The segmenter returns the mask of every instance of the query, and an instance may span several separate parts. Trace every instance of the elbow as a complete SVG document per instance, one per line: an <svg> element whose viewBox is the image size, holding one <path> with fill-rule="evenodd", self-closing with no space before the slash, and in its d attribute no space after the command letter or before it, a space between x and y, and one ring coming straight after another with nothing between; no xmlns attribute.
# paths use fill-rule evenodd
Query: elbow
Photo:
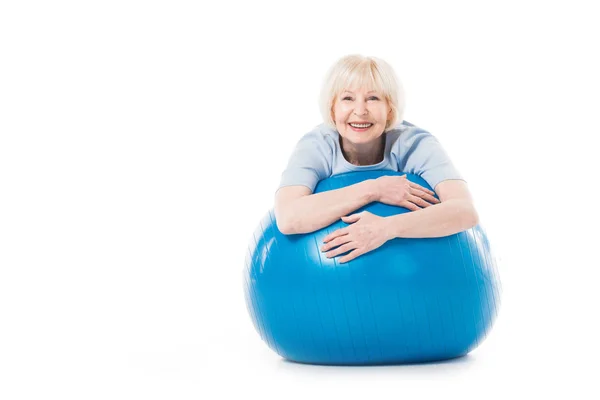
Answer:
<svg viewBox="0 0 600 400"><path fill-rule="evenodd" d="M302 224L298 219L283 218L276 218L276 223L279 231L284 235L293 235L309 233L314 231L317 229L310 229L306 224Z"/></svg>
<svg viewBox="0 0 600 400"><path fill-rule="evenodd" d="M469 229L474 227L479 224L479 216L475 208L472 204L468 206L468 210L466 214L469 227Z"/></svg>
<svg viewBox="0 0 600 400"><path fill-rule="evenodd" d="M277 227L280 232L285 235L289 235L297 233L295 229L294 228L294 224L292 220L283 213L279 212L280 213L276 212L276 219L275 217Z"/></svg>
<svg viewBox="0 0 600 400"><path fill-rule="evenodd" d="M472 202L468 201L460 201L460 206L458 202L456 203L457 207L455 210L456 224L461 227L461 231L467 230L473 228L479 224L479 216Z"/></svg>
<svg viewBox="0 0 600 400"><path fill-rule="evenodd" d="M474 226L478 225L480 222L479 216L477 212L475 210L474 215L474 223L473 221Z"/></svg>
<svg viewBox="0 0 600 400"><path fill-rule="evenodd" d="M290 235L295 233L291 224L287 222L281 221L279 219L276 221L278 230L284 235Z"/></svg>

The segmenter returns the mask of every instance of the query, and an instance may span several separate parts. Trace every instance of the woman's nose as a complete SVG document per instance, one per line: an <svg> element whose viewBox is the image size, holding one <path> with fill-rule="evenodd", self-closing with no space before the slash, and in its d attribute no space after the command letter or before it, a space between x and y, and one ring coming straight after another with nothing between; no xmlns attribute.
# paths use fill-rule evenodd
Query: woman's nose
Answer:
<svg viewBox="0 0 600 400"><path fill-rule="evenodd" d="M358 103L355 108L355 114L358 115L363 115L367 113L367 108L365 103Z"/></svg>

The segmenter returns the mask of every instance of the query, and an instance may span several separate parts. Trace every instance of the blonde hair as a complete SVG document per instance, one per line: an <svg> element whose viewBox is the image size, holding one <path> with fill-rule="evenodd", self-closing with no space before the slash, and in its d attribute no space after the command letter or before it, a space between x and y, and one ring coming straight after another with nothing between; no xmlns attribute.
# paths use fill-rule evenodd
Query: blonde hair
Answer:
<svg viewBox="0 0 600 400"><path fill-rule="evenodd" d="M367 88L367 90L375 90L381 92L385 98L391 110L391 117L386 123L385 132L393 128L397 123L402 121L405 107L405 93L401 83L391 66L383 60L375 57L367 57L355 54L342 57L330 68L323 82L320 95L319 106L324 122L334 129L337 129L333 117L333 107L335 99L341 92L354 86Z"/></svg>

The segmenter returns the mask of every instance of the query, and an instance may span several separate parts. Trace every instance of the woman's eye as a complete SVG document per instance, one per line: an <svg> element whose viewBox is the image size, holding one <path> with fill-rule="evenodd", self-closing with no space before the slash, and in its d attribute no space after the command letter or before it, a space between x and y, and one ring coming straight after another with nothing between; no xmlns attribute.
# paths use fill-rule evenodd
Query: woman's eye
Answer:
<svg viewBox="0 0 600 400"><path fill-rule="evenodd" d="M371 99L375 100L379 100L379 98L375 96L371 96L369 99L369 100ZM341 100L352 100L352 98L350 97L345 97Z"/></svg>

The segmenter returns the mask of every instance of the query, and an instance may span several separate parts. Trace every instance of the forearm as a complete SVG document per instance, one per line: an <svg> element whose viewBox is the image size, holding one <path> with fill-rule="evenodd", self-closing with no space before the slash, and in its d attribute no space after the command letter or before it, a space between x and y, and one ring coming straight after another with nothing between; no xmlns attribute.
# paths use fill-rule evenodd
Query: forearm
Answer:
<svg viewBox="0 0 600 400"><path fill-rule="evenodd" d="M286 211L286 215L290 216L284 233L291 234L299 234L313 232L329 225L365 205L375 200L375 195L374 180L367 180L362 182L339 189L309 195L300 198L291 203Z"/></svg>
<svg viewBox="0 0 600 400"><path fill-rule="evenodd" d="M452 235L474 227L478 222L478 216L476 211L471 203L466 201L455 199L451 199L441 203L427 207L417 211L413 211L406 213L385 218L389 238L427 238L442 237Z"/></svg>

